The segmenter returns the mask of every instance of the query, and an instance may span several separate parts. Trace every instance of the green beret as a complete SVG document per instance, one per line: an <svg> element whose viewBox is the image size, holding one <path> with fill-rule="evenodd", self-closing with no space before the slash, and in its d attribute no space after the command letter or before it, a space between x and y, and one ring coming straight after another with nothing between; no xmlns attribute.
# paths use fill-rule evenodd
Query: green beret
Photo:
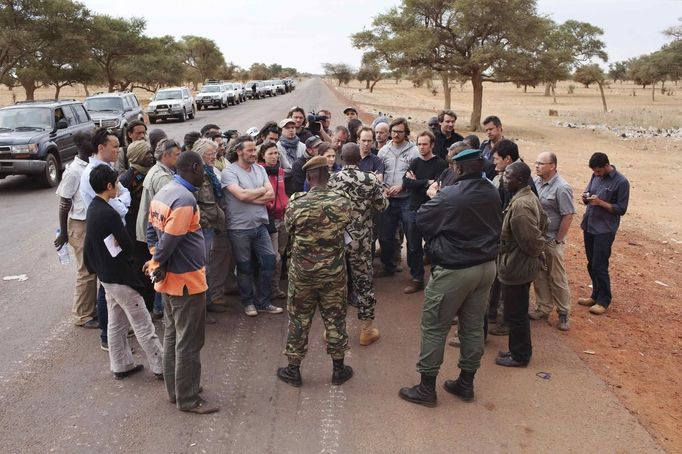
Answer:
<svg viewBox="0 0 682 454"><path fill-rule="evenodd" d="M465 149L452 157L452 161L459 162L473 160L481 159L481 151L477 149Z"/></svg>
<svg viewBox="0 0 682 454"><path fill-rule="evenodd" d="M303 165L302 169L307 172L308 171L323 167L328 167L327 160L324 156L315 156L310 159Z"/></svg>

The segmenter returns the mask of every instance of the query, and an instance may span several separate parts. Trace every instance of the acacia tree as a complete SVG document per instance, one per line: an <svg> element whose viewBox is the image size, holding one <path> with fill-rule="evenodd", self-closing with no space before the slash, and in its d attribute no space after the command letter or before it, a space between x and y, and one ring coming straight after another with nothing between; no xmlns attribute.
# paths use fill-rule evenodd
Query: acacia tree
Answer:
<svg viewBox="0 0 682 454"><path fill-rule="evenodd" d="M378 58L373 53L369 52L363 55L362 62L356 76L359 81L366 81L366 88L372 93L375 86L379 81L383 79L382 67Z"/></svg>
<svg viewBox="0 0 682 454"><path fill-rule="evenodd" d="M620 62L616 62L609 65L609 69L608 74L609 78L615 82L620 81L621 83L626 80L628 72L627 62L622 61Z"/></svg>
<svg viewBox="0 0 682 454"><path fill-rule="evenodd" d="M444 108L451 108L451 79L459 75L469 79L473 87L473 107L470 122L471 130L480 130L483 90L483 81L500 81L494 70L505 61L511 61L528 50L528 44L534 42L543 21L536 13L536 1L531 0L403 0L401 5L375 17L372 29L351 35L355 47L376 52L384 58L392 69L399 68L408 71L419 69L430 69L440 76L444 94ZM505 19L500 21L500 14L503 10Z"/></svg>
<svg viewBox="0 0 682 454"><path fill-rule="evenodd" d="M222 53L214 41L210 39L202 37L189 35L191 36L183 36L181 43L184 47L185 53L185 65L193 70L199 77L201 81L211 78L217 78L220 74L221 70L225 67L225 60ZM196 79L194 79L195 87L196 89Z"/></svg>
<svg viewBox="0 0 682 454"><path fill-rule="evenodd" d="M353 68L349 65L345 63L339 63L335 64L331 63L323 63L322 66L324 70L327 77L335 79L339 82L337 86L341 86L341 84L348 84L353 77L354 73Z"/></svg>
<svg viewBox="0 0 682 454"><path fill-rule="evenodd" d="M603 105L604 112L608 111L604 90L604 86L606 78L604 71L600 68L598 64L591 64L578 67L573 75L573 79L577 82L584 84L588 89L590 84L596 83L599 88Z"/></svg>
<svg viewBox="0 0 682 454"><path fill-rule="evenodd" d="M129 59L137 58L147 51L146 43L143 36L145 25L145 20L140 18L125 19L121 18L115 18L105 15L98 15L93 17L86 32L87 40L94 61L98 67L102 78L108 86L108 91L112 92L119 86L125 83L126 73L130 70Z"/></svg>

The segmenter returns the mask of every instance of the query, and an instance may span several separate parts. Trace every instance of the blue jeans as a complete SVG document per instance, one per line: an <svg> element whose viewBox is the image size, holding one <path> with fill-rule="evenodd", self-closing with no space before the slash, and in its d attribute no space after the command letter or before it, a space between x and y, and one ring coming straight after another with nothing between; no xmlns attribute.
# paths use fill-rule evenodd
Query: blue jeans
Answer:
<svg viewBox="0 0 682 454"><path fill-rule="evenodd" d="M598 304L604 307L608 307L611 302L612 297L610 285L609 266L612 245L615 239L615 233L593 234L584 232L584 242L587 259L587 269L592 281L592 293L591 298Z"/></svg>
<svg viewBox="0 0 682 454"><path fill-rule="evenodd" d="M410 221L409 199L405 197L403 198L393 198L389 199L389 207L381 215L381 221L379 231L379 241L381 248L381 261L385 270L391 272L395 272L395 238L399 223L402 223L403 229L407 236L407 231Z"/></svg>
<svg viewBox="0 0 682 454"><path fill-rule="evenodd" d="M416 211L410 210L409 214L410 222L405 227L405 234L407 238L407 264L410 269L410 273L413 281L424 282L424 253L422 244L423 240L421 233L417 227L416 220Z"/></svg>
<svg viewBox="0 0 682 454"><path fill-rule="evenodd" d="M100 336L103 343L108 343L108 336L107 332L108 326L108 313L105 289L100 282L97 296L96 307L99 325L101 332Z"/></svg>
<svg viewBox="0 0 682 454"><path fill-rule="evenodd" d="M207 277L209 275L210 263L210 254L212 247L215 234L215 228L202 228L205 246L205 272ZM206 305L211 304L211 299L210 297L211 293L210 288L206 293Z"/></svg>
<svg viewBox="0 0 682 454"><path fill-rule="evenodd" d="M265 224L253 229L228 230L232 244L232 250L237 269L237 282L243 307L254 304L257 309L265 309L270 303L270 296L272 279L275 269L275 255L269 233ZM254 261L253 257L258 268L257 279L255 277Z"/></svg>

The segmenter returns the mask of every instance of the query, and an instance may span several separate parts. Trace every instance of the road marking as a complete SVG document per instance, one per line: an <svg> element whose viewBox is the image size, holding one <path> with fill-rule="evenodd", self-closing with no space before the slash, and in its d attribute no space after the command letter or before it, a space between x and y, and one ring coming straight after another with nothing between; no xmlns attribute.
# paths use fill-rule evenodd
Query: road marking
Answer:
<svg viewBox="0 0 682 454"><path fill-rule="evenodd" d="M342 387L338 386L329 385L329 391L326 398L322 403L322 407L321 411L322 415L320 426L321 440L321 449L320 454L336 454L339 449L339 441L341 436L342 422L340 414L343 413L346 397Z"/></svg>

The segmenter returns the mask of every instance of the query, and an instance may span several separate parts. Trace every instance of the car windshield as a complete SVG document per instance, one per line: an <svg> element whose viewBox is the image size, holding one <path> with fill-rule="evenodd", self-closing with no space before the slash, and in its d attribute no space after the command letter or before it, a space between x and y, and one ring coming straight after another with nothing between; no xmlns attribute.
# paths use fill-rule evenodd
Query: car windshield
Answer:
<svg viewBox="0 0 682 454"><path fill-rule="evenodd" d="M123 111L123 103L121 98L115 97L99 97L97 98L89 98L84 101L85 108L89 111Z"/></svg>
<svg viewBox="0 0 682 454"><path fill-rule="evenodd" d="M220 87L215 85L212 85L208 86L204 86L201 91L202 92L218 92L220 91Z"/></svg>
<svg viewBox="0 0 682 454"><path fill-rule="evenodd" d="M229 90L233 90L234 89L234 85L232 84L224 84L225 89Z"/></svg>
<svg viewBox="0 0 682 454"><path fill-rule="evenodd" d="M49 108L25 107L27 108L13 108L0 110L0 129L15 129L19 128L52 130L54 120L52 110Z"/></svg>
<svg viewBox="0 0 682 454"><path fill-rule="evenodd" d="M182 94L180 90L172 90L168 91L161 91L156 94L155 99L156 100L182 99Z"/></svg>

